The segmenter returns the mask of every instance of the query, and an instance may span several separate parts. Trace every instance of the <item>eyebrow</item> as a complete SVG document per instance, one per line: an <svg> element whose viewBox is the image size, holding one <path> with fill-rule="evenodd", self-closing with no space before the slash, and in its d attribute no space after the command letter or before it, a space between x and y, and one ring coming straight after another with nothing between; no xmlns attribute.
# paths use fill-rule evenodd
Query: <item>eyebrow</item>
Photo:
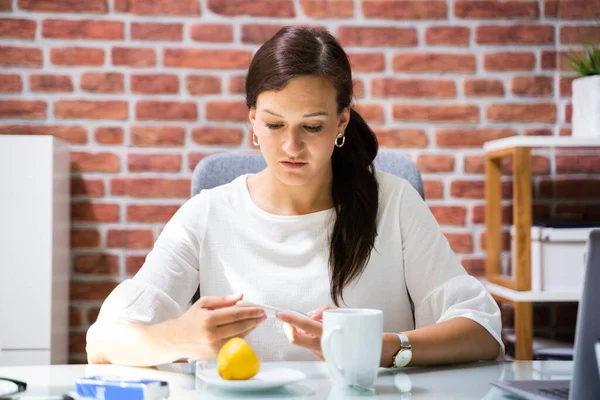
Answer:
<svg viewBox="0 0 600 400"><path fill-rule="evenodd" d="M319 111L319 112L312 113L303 115L303 118L309 117L320 116L328 116L328 113L323 111ZM277 114L270 110L266 109L262 109L261 112L265 112L281 118L283 118L282 116Z"/></svg>

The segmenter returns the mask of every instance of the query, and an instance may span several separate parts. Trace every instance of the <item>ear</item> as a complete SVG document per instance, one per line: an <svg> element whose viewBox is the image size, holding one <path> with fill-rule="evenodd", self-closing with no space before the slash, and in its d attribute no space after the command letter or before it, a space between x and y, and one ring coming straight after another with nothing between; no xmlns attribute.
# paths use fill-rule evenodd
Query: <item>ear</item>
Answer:
<svg viewBox="0 0 600 400"><path fill-rule="evenodd" d="M256 114L256 110L253 106L253 108L250 108L249 113L249 119L252 128L254 127Z"/></svg>
<svg viewBox="0 0 600 400"><path fill-rule="evenodd" d="M338 125L337 132L344 132L350 120L350 107L347 107L340 113L338 117L339 121Z"/></svg>

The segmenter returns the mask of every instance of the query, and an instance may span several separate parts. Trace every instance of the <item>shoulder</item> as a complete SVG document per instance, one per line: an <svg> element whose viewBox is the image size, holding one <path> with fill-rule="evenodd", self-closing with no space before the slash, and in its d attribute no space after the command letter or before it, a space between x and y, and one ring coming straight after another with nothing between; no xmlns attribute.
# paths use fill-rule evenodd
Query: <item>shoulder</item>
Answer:
<svg viewBox="0 0 600 400"><path fill-rule="evenodd" d="M390 197L401 196L404 192L412 190L416 191L410 182L403 178L399 176L385 172L377 169L375 175L379 186L380 196L384 199Z"/></svg>

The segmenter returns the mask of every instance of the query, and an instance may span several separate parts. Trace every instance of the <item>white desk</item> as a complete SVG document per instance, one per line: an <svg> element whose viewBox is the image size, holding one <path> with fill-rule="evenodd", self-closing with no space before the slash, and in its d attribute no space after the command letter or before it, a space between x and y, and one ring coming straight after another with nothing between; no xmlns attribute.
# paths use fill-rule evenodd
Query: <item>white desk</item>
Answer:
<svg viewBox="0 0 600 400"><path fill-rule="evenodd" d="M300 370L306 374L307 380L274 391L242 394L221 391L208 387L194 376L190 364L169 364L160 366L156 369L131 368L108 365L87 365L0 367L0 376L26 381L28 389L20 399L49 399L54 395L59 395L74 390L74 380L82 376L104 375L117 375L140 378L140 377L168 380L172 399L247 399L288 398L293 399L308 398L317 400L324 399L330 400L351 398L392 399L487 399L505 399L503 393L489 384L492 380L531 379L569 379L572 373L573 363L568 361L518 361L509 363L488 362L449 367L425 368L407 368L399 372L395 370L381 370L376 385L376 394L363 396L352 391L348 392L333 388L324 364L320 362L301 362L277 363L277 365ZM400 390L409 380L412 384L412 392L403 394Z"/></svg>

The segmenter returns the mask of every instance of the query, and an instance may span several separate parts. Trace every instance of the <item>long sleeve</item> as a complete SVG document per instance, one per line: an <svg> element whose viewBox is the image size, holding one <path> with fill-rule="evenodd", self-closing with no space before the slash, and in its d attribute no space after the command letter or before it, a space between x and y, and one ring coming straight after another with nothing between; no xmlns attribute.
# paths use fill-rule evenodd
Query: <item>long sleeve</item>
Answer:
<svg viewBox="0 0 600 400"><path fill-rule="evenodd" d="M204 195L200 194L189 200L180 208L165 226L140 270L135 276L120 283L106 299L100 310L98 321L115 320L146 324L162 322L180 316L186 309L199 283L199 249L206 225L209 203L204 199Z"/></svg>
<svg viewBox="0 0 600 400"><path fill-rule="evenodd" d="M466 317L480 324L497 340L501 347L503 358L504 347L501 337L501 320L499 307L480 281L466 272L459 262L438 224L425 203L412 186L407 184L403 189L400 202L400 220L406 283L415 306L415 320L417 328L448 320L455 317Z"/></svg>

